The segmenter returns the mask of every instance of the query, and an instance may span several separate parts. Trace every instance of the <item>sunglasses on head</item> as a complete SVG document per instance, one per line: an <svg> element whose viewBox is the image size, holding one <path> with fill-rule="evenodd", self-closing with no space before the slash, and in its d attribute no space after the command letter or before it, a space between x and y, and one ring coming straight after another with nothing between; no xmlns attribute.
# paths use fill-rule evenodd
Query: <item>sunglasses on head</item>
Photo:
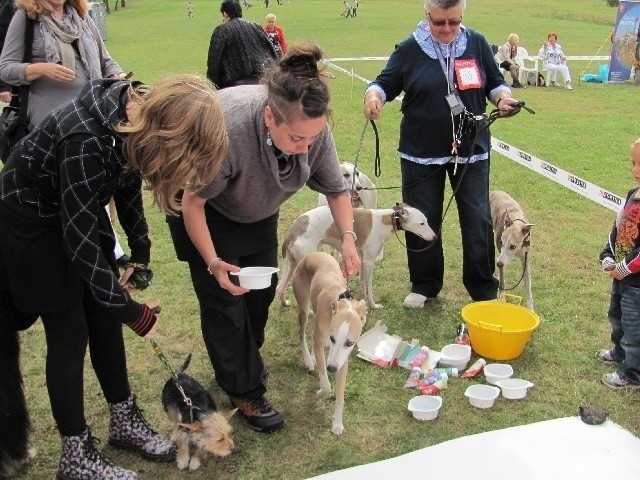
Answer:
<svg viewBox="0 0 640 480"><path fill-rule="evenodd" d="M462 18L454 20L451 19L447 20L443 19L435 20L432 18L430 14L428 14L430 22L435 26L439 27L443 27L448 24L449 26L454 27L459 26L462 22Z"/></svg>

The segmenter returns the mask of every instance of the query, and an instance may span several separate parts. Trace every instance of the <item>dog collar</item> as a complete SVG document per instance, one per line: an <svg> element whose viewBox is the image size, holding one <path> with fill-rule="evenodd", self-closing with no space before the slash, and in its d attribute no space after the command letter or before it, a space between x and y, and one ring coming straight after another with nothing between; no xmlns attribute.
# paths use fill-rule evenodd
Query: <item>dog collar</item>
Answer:
<svg viewBox="0 0 640 480"><path fill-rule="evenodd" d="M394 228L397 232L403 230L401 223L400 217L400 213L402 209L402 207L397 203L396 202L396 206L393 207L393 211L392 218Z"/></svg>
<svg viewBox="0 0 640 480"><path fill-rule="evenodd" d="M348 289L346 290L338 296L338 300L347 299L351 299L353 298L351 289Z"/></svg>

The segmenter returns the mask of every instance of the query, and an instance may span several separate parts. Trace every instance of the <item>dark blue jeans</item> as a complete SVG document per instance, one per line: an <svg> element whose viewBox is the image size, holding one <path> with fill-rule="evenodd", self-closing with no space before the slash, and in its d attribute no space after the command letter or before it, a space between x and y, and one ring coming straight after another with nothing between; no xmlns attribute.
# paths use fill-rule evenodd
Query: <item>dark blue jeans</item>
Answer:
<svg viewBox="0 0 640 480"><path fill-rule="evenodd" d="M442 289L444 272L444 258L441 227L442 222L445 182L447 175L452 189L456 191L455 198L458 211L462 241L463 275L463 283L471 298L475 301L496 299L499 282L494 278L495 266L495 250L491 217L488 197L489 187L489 161L480 161L466 165L460 163L454 176L454 164L440 165L423 165L401 158L401 168L404 202L418 209L425 214L431 227L439 235L434 244L426 250L417 252L412 250L422 250L430 244L412 233L406 232L407 254L412 291L434 299Z"/></svg>
<svg viewBox="0 0 640 480"><path fill-rule="evenodd" d="M621 377L626 378L636 384L640 383L640 288L629 286L615 279L612 284L610 303L608 317L612 328L611 339L614 345L613 354L614 358L621 360L618 372Z"/></svg>

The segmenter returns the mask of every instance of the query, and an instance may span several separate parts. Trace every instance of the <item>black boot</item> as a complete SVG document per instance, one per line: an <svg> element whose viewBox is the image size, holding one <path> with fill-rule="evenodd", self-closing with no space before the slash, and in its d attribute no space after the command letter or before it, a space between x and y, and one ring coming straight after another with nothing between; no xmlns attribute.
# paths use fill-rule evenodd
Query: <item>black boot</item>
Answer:
<svg viewBox="0 0 640 480"><path fill-rule="evenodd" d="M114 465L101 453L95 448L99 440L91 435L91 431L88 427L80 436L62 436L62 453L60 458L59 467L56 478L58 480L138 480L137 474Z"/></svg>

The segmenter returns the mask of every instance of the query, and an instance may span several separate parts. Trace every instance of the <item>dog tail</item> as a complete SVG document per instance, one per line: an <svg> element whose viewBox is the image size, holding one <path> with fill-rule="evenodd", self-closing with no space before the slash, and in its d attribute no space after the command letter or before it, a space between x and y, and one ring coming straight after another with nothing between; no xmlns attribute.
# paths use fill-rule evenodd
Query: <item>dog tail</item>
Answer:
<svg viewBox="0 0 640 480"><path fill-rule="evenodd" d="M3 326L0 318L0 478L9 478L32 456L28 442L30 425L24 393L19 361L19 339L18 332L11 328Z"/></svg>
<svg viewBox="0 0 640 480"><path fill-rule="evenodd" d="M185 371L188 367L190 363L192 356L192 355L193 354L189 353L186 358L182 365L178 371L177 373L180 373Z"/></svg>

